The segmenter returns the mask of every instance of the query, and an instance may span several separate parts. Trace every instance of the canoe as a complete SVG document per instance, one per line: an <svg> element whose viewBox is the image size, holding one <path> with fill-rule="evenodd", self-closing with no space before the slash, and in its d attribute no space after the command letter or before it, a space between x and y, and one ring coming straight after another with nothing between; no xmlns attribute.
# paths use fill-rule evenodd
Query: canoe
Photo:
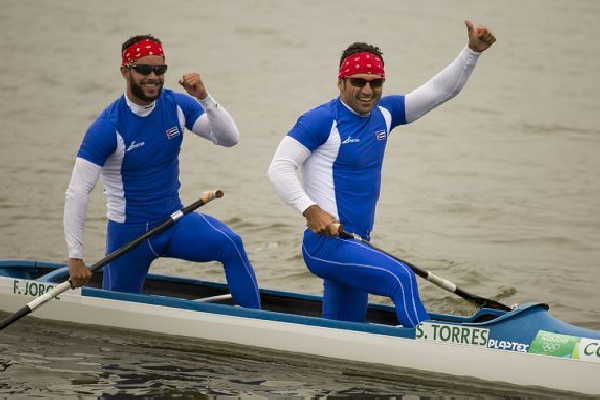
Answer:
<svg viewBox="0 0 600 400"><path fill-rule="evenodd" d="M366 323L337 321L320 318L322 297L261 289L262 310L245 309L234 304L225 284L153 274L148 275L142 295L100 290L101 272L95 272L92 282L87 286L66 292L43 306L32 315L37 318L121 328L135 329L314 355L373 364L385 365L506 383L588 394L600 394L600 332L571 325L557 319L550 314L548 305L541 303L522 304L509 312L484 308L467 317L432 313L432 319L414 328L397 326L394 308L380 304L369 304ZM23 260L0 260L0 311L14 313L33 298L47 292L69 276L65 265L51 262ZM17 329L18 321L9 329Z"/></svg>

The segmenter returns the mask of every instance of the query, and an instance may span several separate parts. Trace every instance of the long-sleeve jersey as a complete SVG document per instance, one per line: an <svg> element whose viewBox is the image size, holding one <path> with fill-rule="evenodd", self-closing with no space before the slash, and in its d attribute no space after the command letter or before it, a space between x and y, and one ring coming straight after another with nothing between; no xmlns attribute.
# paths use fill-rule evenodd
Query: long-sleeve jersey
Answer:
<svg viewBox="0 0 600 400"><path fill-rule="evenodd" d="M279 196L287 203L302 213L310 205L316 204L339 220L346 230L356 233L368 240L373 226L375 209L380 193L381 173L385 149L390 132L399 125L410 123L459 93L475 67L479 54L466 47L451 64L423 85L406 95L384 96L367 116L358 115L338 97L303 114L280 144L269 168L269 176ZM303 183L299 179L296 171L303 167Z"/></svg>
<svg viewBox="0 0 600 400"><path fill-rule="evenodd" d="M102 175L107 202L107 218L118 223L143 223L161 218L182 206L179 196L179 154L185 128L219 145L231 146L237 143L239 134L234 121L224 108L218 105L210 96L200 104L191 96L163 89L161 96L148 106L140 106L133 103L124 95L108 106L86 132L78 152L70 183L66 193L64 213L64 228L69 257L83 258L83 231L89 195Z"/></svg>

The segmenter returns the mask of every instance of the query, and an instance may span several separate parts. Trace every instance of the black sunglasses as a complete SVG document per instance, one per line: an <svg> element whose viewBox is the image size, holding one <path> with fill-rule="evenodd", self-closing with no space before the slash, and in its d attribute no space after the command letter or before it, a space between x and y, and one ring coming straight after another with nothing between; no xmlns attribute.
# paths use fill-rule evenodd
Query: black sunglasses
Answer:
<svg viewBox="0 0 600 400"><path fill-rule="evenodd" d="M163 75L167 70L168 66L164 64L160 65L138 64L133 64L128 66L129 69L133 69L138 73L142 75L148 75L152 72L157 75Z"/></svg>
<svg viewBox="0 0 600 400"><path fill-rule="evenodd" d="M363 88L368 82L370 84L371 88L377 88L377 89L382 87L385 80L384 78L380 78L369 80L368 80L361 78L347 78L350 82L352 86Z"/></svg>

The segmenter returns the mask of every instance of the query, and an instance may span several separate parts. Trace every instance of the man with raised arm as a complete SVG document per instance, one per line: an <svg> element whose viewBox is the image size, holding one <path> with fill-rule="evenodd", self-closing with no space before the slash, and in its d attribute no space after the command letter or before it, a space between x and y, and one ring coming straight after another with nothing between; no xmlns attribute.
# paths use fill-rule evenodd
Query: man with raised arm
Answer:
<svg viewBox="0 0 600 400"><path fill-rule="evenodd" d="M343 52L340 60L338 78L339 97L310 110L301 116L279 145L269 168L269 176L278 195L306 218L307 228L304 233L302 248L303 257L309 270L324 280L323 314L325 318L360 322L365 321L368 293L390 297L394 302L398 321L404 326L413 327L429 317L420 299L414 273L408 266L383 254L356 240L340 238L333 227L341 223L346 231L369 240L374 221L375 208L380 194L381 172L385 148L391 131L399 125L411 123L459 93L471 74L481 53L495 43L495 36L486 28L465 20L469 42L453 62L430 80L407 95L382 96L385 79L384 63L380 48L356 41ZM298 179L297 169L302 169L303 183Z"/></svg>
<svg viewBox="0 0 600 400"><path fill-rule="evenodd" d="M89 195L101 175L107 199L107 253L112 252L163 222L173 212L183 207L179 195L179 154L185 128L217 145L232 146L238 143L239 132L230 114L212 98L198 73L184 74L179 82L188 94L178 93L163 87L167 67L161 41L150 35L139 35L126 40L122 46L120 72L126 83L125 93L105 109L94 123L88 128L77 154L71 180L67 190L64 211L64 230L68 248L70 279L74 286L84 285L92 276L83 261L83 231ZM255 274L239 236L218 220L202 213L189 213L167 230L151 238L104 267L103 288L108 290L140 293L151 262L158 257L171 257L200 262L217 260L223 263L229 288L235 301L243 307L260 308L260 302Z"/></svg>

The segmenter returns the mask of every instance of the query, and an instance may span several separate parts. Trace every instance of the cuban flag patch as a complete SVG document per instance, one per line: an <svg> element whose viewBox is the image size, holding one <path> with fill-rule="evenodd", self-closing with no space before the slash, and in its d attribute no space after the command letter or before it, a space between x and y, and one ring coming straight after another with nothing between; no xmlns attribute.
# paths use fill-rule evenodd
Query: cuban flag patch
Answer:
<svg viewBox="0 0 600 400"><path fill-rule="evenodd" d="M379 140L385 140L386 138L386 131L382 130L375 133L376 139Z"/></svg>
<svg viewBox="0 0 600 400"><path fill-rule="evenodd" d="M168 139L172 139L180 135L181 134L178 128L179 127L174 126L166 130L166 135Z"/></svg>

